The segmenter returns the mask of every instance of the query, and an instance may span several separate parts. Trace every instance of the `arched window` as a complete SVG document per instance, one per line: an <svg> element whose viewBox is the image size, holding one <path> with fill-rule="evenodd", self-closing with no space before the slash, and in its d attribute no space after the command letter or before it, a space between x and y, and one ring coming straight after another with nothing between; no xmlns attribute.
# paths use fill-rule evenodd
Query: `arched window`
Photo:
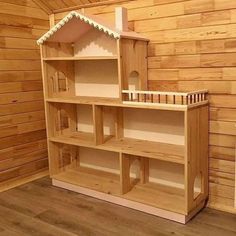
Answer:
<svg viewBox="0 0 236 236"><path fill-rule="evenodd" d="M131 90L140 90L140 87L139 74L137 71L133 71L129 74L128 83L128 89Z"/></svg>

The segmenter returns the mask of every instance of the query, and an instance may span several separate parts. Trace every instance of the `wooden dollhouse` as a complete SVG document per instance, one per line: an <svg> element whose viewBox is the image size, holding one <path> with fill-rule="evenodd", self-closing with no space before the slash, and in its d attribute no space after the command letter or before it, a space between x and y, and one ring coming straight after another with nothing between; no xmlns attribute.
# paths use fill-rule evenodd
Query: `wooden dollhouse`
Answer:
<svg viewBox="0 0 236 236"><path fill-rule="evenodd" d="M99 18L73 11L69 14L38 40L41 49L45 102L50 170L53 185L159 216L179 222L185 223L199 211L205 204L208 194L208 110L207 91L179 92L147 91L147 45L149 40L134 32L129 30L127 26L127 10L123 8L116 8L116 26L111 26Z"/></svg>

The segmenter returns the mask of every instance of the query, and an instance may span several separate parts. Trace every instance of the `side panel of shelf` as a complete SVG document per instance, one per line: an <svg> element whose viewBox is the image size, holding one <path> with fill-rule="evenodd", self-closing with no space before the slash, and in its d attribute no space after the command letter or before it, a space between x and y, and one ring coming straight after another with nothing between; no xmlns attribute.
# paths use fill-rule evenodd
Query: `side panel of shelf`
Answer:
<svg viewBox="0 0 236 236"><path fill-rule="evenodd" d="M185 140L186 144L185 163L185 195L186 203L185 207L186 213L188 213L199 205L203 201L207 199L208 195L208 105L188 110L185 114Z"/></svg>
<svg viewBox="0 0 236 236"><path fill-rule="evenodd" d="M57 62L49 63L45 62L42 58L46 57L57 56L68 56L72 55L72 51L71 44L57 43L50 43L48 42L41 46L40 45L41 55L42 71L43 79L44 99L57 95L56 96L68 95L73 96L75 95L74 82L74 62ZM73 104L65 104L55 103L53 104L45 101L45 108L46 124L48 149L49 165L50 175L56 174L60 172L64 167L63 165L64 161L60 157L60 153L64 145L55 143L49 141L50 137L56 136L63 133L64 134L70 133L76 131L76 111L73 106ZM76 156L75 149L76 148L72 147L66 151L70 154L71 161L70 165L76 164Z"/></svg>
<svg viewBox="0 0 236 236"><path fill-rule="evenodd" d="M138 41L130 39L121 39L120 42L120 59L121 57L120 65L121 69L122 85L122 89L141 90L147 90L147 42L143 41Z"/></svg>
<svg viewBox="0 0 236 236"><path fill-rule="evenodd" d="M132 162L136 161L137 160L139 161L140 169L140 176L139 176L141 185L149 182L149 159L144 157L133 156L122 153L120 153L120 175L121 189L121 193L124 194L130 191L135 184L136 180L137 179L132 179L130 175L131 175L131 168ZM135 174L133 170L133 175Z"/></svg>

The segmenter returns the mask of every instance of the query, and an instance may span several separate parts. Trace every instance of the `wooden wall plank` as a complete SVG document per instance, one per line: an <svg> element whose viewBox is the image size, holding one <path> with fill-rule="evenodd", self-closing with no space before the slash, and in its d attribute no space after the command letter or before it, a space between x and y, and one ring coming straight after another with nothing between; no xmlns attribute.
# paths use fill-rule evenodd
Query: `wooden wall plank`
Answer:
<svg viewBox="0 0 236 236"><path fill-rule="evenodd" d="M9 14L13 15L30 17L35 18L41 19L48 20L48 16L42 9L38 8L29 7L24 5L23 6L15 4L3 2L0 2L0 13Z"/></svg>
<svg viewBox="0 0 236 236"><path fill-rule="evenodd" d="M43 172L48 168L46 138L43 96L39 47L37 46L36 41L48 28L49 22L47 14L40 9L32 0L4 0L0 0L0 97L0 182L0 186L8 184L14 185L14 181L18 182L28 176L33 175L39 172Z"/></svg>

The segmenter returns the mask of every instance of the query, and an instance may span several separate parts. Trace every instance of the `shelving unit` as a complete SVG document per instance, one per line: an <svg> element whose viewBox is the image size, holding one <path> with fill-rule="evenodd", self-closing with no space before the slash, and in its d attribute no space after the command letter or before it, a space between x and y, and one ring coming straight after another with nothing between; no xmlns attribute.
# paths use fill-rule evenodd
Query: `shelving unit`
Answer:
<svg viewBox="0 0 236 236"><path fill-rule="evenodd" d="M208 110L207 91L177 92L147 91L147 48L148 40L134 32L127 31L126 24L125 10L118 8L117 14L123 16L117 27L123 27L118 30L105 24L90 16L86 16L76 12L72 12L56 25L38 41L41 50L49 156L50 174L54 185L121 205L180 222L185 223L203 207L208 196Z"/></svg>

